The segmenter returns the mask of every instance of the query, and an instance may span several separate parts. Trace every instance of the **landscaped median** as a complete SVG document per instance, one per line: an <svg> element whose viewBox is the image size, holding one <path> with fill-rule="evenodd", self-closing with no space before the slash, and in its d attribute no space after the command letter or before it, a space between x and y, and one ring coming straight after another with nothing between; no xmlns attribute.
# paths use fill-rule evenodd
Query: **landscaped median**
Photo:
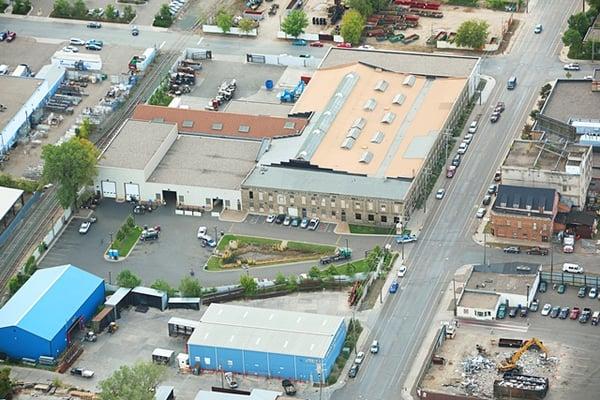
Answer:
<svg viewBox="0 0 600 400"><path fill-rule="evenodd" d="M127 256L133 247L137 242L142 232L142 228L136 225L132 216L130 215L126 220L117 233L114 241L111 243L106 252L107 257L110 250L117 250L120 259Z"/></svg>
<svg viewBox="0 0 600 400"><path fill-rule="evenodd" d="M210 257L207 263L207 270L216 271L226 269L240 268L245 265L250 267L271 265L318 259L323 256L334 254L336 247L334 246L302 242L288 241L258 237L231 235L229 234L222 237L217 246L217 254Z"/></svg>
<svg viewBox="0 0 600 400"><path fill-rule="evenodd" d="M361 225L349 224L350 233L357 234L381 235L393 235L397 233L395 227L385 227L373 226Z"/></svg>

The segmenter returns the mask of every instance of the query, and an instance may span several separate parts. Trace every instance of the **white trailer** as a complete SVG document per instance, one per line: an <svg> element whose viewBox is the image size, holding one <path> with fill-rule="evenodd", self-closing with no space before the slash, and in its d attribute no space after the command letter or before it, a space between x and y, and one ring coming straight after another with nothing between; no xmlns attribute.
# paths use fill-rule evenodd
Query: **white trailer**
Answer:
<svg viewBox="0 0 600 400"><path fill-rule="evenodd" d="M82 65L85 70L91 70L100 71L102 68L102 61L100 56L96 54L77 53L73 53L58 51L52 56L51 60L52 64L61 66L65 68L75 69L79 69L78 65Z"/></svg>

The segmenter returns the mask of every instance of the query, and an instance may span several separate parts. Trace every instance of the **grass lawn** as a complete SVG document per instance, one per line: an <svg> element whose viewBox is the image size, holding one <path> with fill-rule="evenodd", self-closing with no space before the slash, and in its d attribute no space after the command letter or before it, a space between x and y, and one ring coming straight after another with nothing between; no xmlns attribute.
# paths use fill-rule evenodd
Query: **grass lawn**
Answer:
<svg viewBox="0 0 600 400"><path fill-rule="evenodd" d="M368 271L368 265L366 259L362 259L354 261L348 263L337 266L336 267L339 275L351 275L355 273L365 272Z"/></svg>
<svg viewBox="0 0 600 400"><path fill-rule="evenodd" d="M142 228L138 226L134 227L136 228L131 229L128 235L121 241L115 240L110 247L110 249L115 249L119 251L119 256L122 257L126 256L139 238L142 232Z"/></svg>
<svg viewBox="0 0 600 400"><path fill-rule="evenodd" d="M287 243L288 249L292 250L296 250L302 252L322 254L332 254L335 250L335 246L315 244L311 243L299 242L295 242L291 241Z"/></svg>
<svg viewBox="0 0 600 400"><path fill-rule="evenodd" d="M225 250L231 240L237 240L240 245L247 244L255 245L260 246L272 246L281 243L281 240L270 239L257 237L245 236L240 236L228 234L222 237L217 246L217 250Z"/></svg>
<svg viewBox="0 0 600 400"><path fill-rule="evenodd" d="M391 228L387 227L369 226L349 224L350 232L357 234L365 234L388 235L393 235L396 233L396 229L393 227Z"/></svg>
<svg viewBox="0 0 600 400"><path fill-rule="evenodd" d="M221 270L222 267L220 258L215 256L211 256L208 260L207 265L207 270L210 271L217 271Z"/></svg>

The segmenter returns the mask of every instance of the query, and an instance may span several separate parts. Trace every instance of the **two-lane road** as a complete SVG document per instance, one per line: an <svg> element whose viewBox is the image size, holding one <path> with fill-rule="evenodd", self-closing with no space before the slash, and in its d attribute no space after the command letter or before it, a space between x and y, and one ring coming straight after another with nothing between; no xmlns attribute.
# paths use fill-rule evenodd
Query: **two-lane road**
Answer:
<svg viewBox="0 0 600 400"><path fill-rule="evenodd" d="M456 268L466 263L481 262L481 248L473 243L472 236L478 222L475 218L475 212L494 173L505 155L512 138L518 135L541 87L545 82L565 75L558 57L560 36L570 13L580 5L576 1L549 0L530 6L530 16L520 15L521 19L526 18L513 40L516 41L507 56L487 57L482 66L482 74L494 76L497 83L485 105L476 107L474 114L482 113L482 123L455 177L451 180L440 179L440 184L446 187L447 193L442 201L430 202L430 214L418 242L413 246L407 264L410 271L401 283L401 291L395 295L390 295L372 332L370 340L376 338L381 342L381 353L367 359L366 364L355 379L349 379L346 385L331 396L335 400L383 400L399 398L407 376L445 287ZM489 123L489 109L498 101L505 101L507 109L497 124ZM517 90L507 91L506 80L513 75L518 77ZM544 32L539 35L533 34L533 26L544 20ZM494 252L494 259L503 257Z"/></svg>

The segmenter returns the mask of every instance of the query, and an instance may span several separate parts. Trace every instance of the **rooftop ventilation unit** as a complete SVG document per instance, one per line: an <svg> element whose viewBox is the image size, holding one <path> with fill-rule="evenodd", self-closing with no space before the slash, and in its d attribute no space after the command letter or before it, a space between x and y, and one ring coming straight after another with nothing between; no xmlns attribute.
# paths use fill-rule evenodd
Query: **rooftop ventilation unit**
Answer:
<svg viewBox="0 0 600 400"><path fill-rule="evenodd" d="M349 150L352 148L356 140L351 137L346 137L342 143L341 148Z"/></svg>
<svg viewBox="0 0 600 400"><path fill-rule="evenodd" d="M391 112L386 112L383 117L381 121L382 123L391 124L395 118L395 113Z"/></svg>
<svg viewBox="0 0 600 400"><path fill-rule="evenodd" d="M372 152L366 151L361 155L361 157L359 161L361 163L367 164L372 160L373 156Z"/></svg>
<svg viewBox="0 0 600 400"><path fill-rule="evenodd" d="M374 90L381 92L386 92L384 91L388 88L389 84L388 82L382 79L376 83Z"/></svg>
<svg viewBox="0 0 600 400"><path fill-rule="evenodd" d="M409 75L404 79L403 84L403 85L413 87L416 81L416 77L413 75Z"/></svg>
<svg viewBox="0 0 600 400"><path fill-rule="evenodd" d="M404 102L406 98L406 96L405 95L400 93L394 96L392 103L398 105L402 105Z"/></svg>
<svg viewBox="0 0 600 400"><path fill-rule="evenodd" d="M384 138L384 133L380 131L378 131L372 136L371 141L371 143L375 143L378 144L382 142Z"/></svg>
<svg viewBox="0 0 600 400"><path fill-rule="evenodd" d="M354 127L348 130L346 137L348 138L352 138L356 140L359 136L361 132L362 131L358 128Z"/></svg>
<svg viewBox="0 0 600 400"><path fill-rule="evenodd" d="M375 108L377 103L375 99L371 98L366 101L363 107L364 110L373 111Z"/></svg>
<svg viewBox="0 0 600 400"><path fill-rule="evenodd" d="M359 118L357 118L353 123L351 127L352 128L364 129L364 128L366 124L366 119L361 117Z"/></svg>

